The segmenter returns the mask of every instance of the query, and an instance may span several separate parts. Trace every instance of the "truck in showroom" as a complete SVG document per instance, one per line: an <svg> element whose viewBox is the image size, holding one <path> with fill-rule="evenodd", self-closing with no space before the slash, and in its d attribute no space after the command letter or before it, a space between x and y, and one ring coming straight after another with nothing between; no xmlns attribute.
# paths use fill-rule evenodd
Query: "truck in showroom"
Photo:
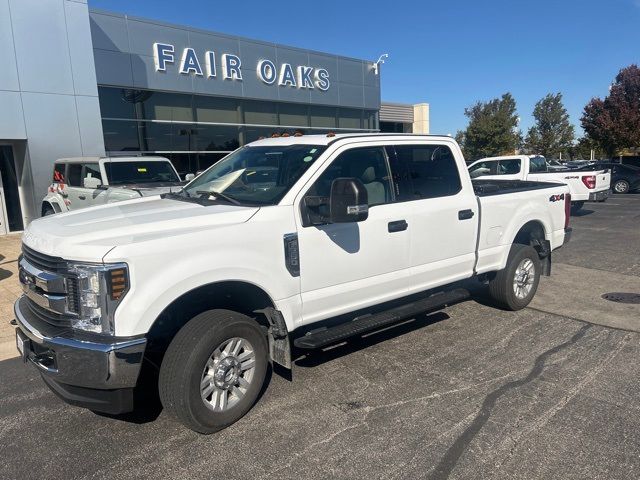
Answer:
<svg viewBox="0 0 640 480"><path fill-rule="evenodd" d="M535 295L540 276L550 274L552 252L569 239L570 188L562 184L525 181L471 180L458 144L450 137L400 134L330 134L262 139L238 149L191 181L179 192L141 198L47 217L32 222L24 233L19 275L24 293L15 304L17 346L23 359L39 371L46 385L68 403L115 415L145 406L136 404L140 389L152 390L170 415L198 433L212 433L236 422L255 404L273 362L290 369L298 354L331 345L470 298L465 283L484 283L491 300L499 309L518 310L526 307Z"/></svg>
<svg viewBox="0 0 640 480"><path fill-rule="evenodd" d="M572 212L576 214L583 206L586 201L605 201L610 194L611 174L608 169L595 166L587 171L576 171L568 168L564 169L550 168L544 156L536 155L515 155L509 156L492 157L481 159L469 165L468 169L472 179L490 179L521 180L563 183L569 185L572 203Z"/></svg>
<svg viewBox="0 0 640 480"><path fill-rule="evenodd" d="M122 156L120 157L79 157L58 159L54 163L53 180L42 202L41 215L46 216L93 206L163 193L181 189L182 184L179 175L168 158L149 156L144 157ZM187 180L192 179L194 175L188 175Z"/></svg>

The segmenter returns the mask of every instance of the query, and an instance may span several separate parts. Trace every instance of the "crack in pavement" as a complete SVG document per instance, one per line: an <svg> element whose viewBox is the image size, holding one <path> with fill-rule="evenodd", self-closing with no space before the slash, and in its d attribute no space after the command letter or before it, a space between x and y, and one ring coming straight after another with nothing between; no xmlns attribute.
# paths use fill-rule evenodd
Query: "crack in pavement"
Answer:
<svg viewBox="0 0 640 480"><path fill-rule="evenodd" d="M448 449L445 454L428 478L437 479L448 478L467 448L488 420L499 398L514 389L531 382L542 374L547 358L576 343L585 336L588 330L592 328L592 324L585 324L570 339L545 351L536 358L532 369L526 377L506 383L487 395L478 413L471 423Z"/></svg>

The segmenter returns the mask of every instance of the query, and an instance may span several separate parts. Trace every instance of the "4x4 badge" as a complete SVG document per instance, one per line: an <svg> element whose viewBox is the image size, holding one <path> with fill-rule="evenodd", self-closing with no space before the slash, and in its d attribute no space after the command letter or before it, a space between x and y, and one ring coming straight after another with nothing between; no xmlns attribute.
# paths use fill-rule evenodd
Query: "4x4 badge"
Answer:
<svg viewBox="0 0 640 480"><path fill-rule="evenodd" d="M565 196L564 193L559 195L554 195L550 196L549 200L550 202L554 202L562 200L564 200Z"/></svg>

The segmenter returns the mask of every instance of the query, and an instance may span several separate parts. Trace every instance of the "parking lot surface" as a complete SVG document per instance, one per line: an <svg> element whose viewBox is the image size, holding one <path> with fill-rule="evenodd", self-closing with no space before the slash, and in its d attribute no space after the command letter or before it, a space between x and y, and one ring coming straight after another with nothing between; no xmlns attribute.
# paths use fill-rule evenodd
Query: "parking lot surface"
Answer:
<svg viewBox="0 0 640 480"><path fill-rule="evenodd" d="M244 478L465 478L566 478L639 479L640 473L640 305L615 304L599 298L609 291L640 292L640 195L614 196L602 204L586 204L582 214L572 218L574 233L571 243L554 254L554 275L541 281L540 294L530 308L517 312L502 312L471 300L295 362L291 381L274 374L261 400L248 415L226 430L210 436L197 435L154 410L125 420L102 416L64 404L45 387L35 370L14 358L0 362L0 478Z"/></svg>

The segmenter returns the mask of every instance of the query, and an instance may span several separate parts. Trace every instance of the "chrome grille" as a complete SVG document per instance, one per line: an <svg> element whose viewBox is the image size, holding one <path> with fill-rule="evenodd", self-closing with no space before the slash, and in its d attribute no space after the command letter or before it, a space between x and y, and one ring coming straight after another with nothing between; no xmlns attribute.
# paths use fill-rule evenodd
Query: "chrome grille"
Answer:
<svg viewBox="0 0 640 480"><path fill-rule="evenodd" d="M23 254L19 260L19 277L25 297L25 302L33 314L43 321L58 327L70 326L72 318L76 317L79 311L79 291L77 278L68 272L68 262L58 257L49 256L36 251L23 244L22 248Z"/></svg>

